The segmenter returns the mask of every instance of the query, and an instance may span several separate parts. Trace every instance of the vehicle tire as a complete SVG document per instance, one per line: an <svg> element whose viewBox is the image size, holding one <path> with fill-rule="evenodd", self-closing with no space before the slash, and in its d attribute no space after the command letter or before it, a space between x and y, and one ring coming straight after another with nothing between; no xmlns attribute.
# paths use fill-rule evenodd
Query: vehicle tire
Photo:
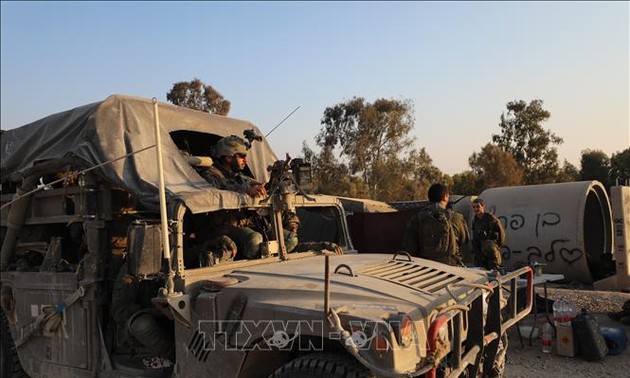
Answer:
<svg viewBox="0 0 630 378"><path fill-rule="evenodd" d="M22 368L17 353L10 331L7 320L5 316L4 311L0 310L0 316L1 320L0 329L1 333L0 348L0 376L3 377L18 378L27 377Z"/></svg>
<svg viewBox="0 0 630 378"><path fill-rule="evenodd" d="M312 353L297 358L288 362L282 366L268 378L320 378L324 377L339 378L370 378L375 376L368 369L349 356L329 353Z"/></svg>

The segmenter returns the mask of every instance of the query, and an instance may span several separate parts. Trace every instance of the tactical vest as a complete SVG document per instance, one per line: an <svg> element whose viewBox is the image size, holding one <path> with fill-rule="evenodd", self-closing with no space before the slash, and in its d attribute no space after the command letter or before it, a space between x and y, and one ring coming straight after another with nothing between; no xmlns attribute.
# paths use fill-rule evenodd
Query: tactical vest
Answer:
<svg viewBox="0 0 630 378"><path fill-rule="evenodd" d="M453 265L458 265L461 261L461 257L459 253L456 238L452 224L453 212L450 210L446 210L434 208L429 208L422 211L418 214L419 220L418 224L419 228L419 233L418 233L420 249L420 257Z"/></svg>

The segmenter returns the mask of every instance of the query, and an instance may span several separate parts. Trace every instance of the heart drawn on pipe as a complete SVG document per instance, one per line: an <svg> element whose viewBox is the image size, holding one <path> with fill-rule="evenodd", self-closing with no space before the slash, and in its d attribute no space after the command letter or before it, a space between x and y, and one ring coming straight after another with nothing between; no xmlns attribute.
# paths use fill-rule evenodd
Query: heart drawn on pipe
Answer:
<svg viewBox="0 0 630 378"><path fill-rule="evenodd" d="M569 264L572 264L577 261L581 259L583 255L583 253L580 249L576 248L572 249L564 248L560 248L559 252L562 259Z"/></svg>

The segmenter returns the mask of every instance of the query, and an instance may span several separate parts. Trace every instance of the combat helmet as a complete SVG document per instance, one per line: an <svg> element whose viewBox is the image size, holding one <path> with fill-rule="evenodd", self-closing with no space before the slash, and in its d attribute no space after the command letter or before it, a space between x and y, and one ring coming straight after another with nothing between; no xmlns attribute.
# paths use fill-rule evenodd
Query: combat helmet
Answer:
<svg viewBox="0 0 630 378"><path fill-rule="evenodd" d="M282 217L282 221L283 225L285 228L289 226L289 224L293 223L297 223L298 227L300 224L300 220L298 216L293 212L284 212Z"/></svg>
<svg viewBox="0 0 630 378"><path fill-rule="evenodd" d="M212 150L213 156L214 157L218 158L222 156L232 156L236 154L247 154L248 149L246 143L243 139L235 135L231 135L220 139L214 146Z"/></svg>

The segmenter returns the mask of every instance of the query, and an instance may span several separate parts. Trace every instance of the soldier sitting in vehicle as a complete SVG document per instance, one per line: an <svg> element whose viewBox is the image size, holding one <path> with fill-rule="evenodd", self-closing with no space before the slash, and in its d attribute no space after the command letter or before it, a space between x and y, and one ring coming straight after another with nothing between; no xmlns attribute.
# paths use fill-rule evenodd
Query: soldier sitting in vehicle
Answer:
<svg viewBox="0 0 630 378"><path fill-rule="evenodd" d="M228 235L221 235L219 236L195 245L191 249L190 257L186 259L189 261L194 260L194 264L188 263L185 265L192 266L198 264L199 267L207 267L216 265L222 262L233 261L236 256L238 249L236 244Z"/></svg>
<svg viewBox="0 0 630 378"><path fill-rule="evenodd" d="M246 143L242 138L232 135L220 139L214 146L212 150L212 155L214 162L212 166L198 170L199 174L207 181L216 188L235 191L247 194L253 197L262 197L266 196L266 191L263 184L244 174L243 171L247 163L247 156L248 148Z"/></svg>
<svg viewBox="0 0 630 378"><path fill-rule="evenodd" d="M343 255L344 253L341 247L335 243L331 242L304 242L300 243L298 239L298 233L300 225L299 217L294 212L286 212L283 216L283 235L287 252L302 252L310 250L328 250L334 252L338 255Z"/></svg>
<svg viewBox="0 0 630 378"><path fill-rule="evenodd" d="M208 263L207 256L211 254L215 263L243 259L250 259L259 258L263 235L250 226L253 215L247 210L220 210L214 212L198 215L192 219L190 228L187 232L188 251L185 257L187 267L210 266L215 264Z"/></svg>
<svg viewBox="0 0 630 378"><path fill-rule="evenodd" d="M198 169L198 173L209 183L218 189L229 190L247 194L254 198L266 196L266 192L263 184L248 176L243 173L247 162L248 144L240 137L232 135L220 139L211 150L214 162L212 166ZM235 243L238 253L232 257L236 259L251 259L260 257L260 250L263 239L262 235L249 227L246 218L239 213L231 213L221 212L212 214L212 236L210 240L225 236Z"/></svg>

